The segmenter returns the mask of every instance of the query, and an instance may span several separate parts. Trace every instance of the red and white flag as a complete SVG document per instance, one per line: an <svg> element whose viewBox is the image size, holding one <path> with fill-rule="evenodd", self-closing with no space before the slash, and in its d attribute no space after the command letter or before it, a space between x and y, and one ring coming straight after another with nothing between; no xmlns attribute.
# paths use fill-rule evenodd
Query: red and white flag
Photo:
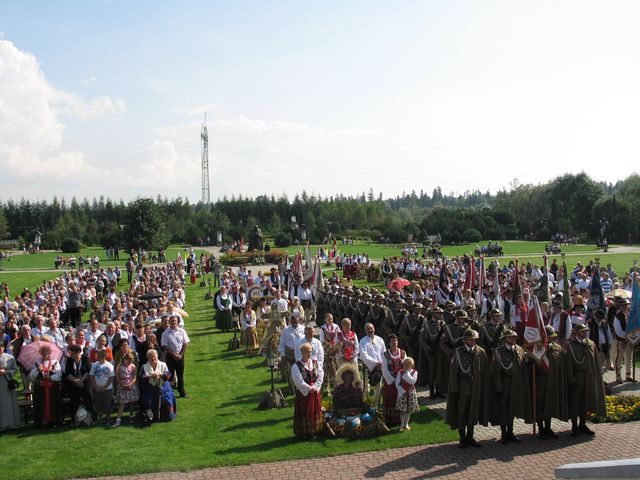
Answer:
<svg viewBox="0 0 640 480"><path fill-rule="evenodd" d="M549 367L549 361L546 355L546 348L548 340L544 326L543 317L539 301L536 296L532 296L532 307L528 313L525 321L523 347L531 352L534 357L540 361L546 371Z"/></svg>

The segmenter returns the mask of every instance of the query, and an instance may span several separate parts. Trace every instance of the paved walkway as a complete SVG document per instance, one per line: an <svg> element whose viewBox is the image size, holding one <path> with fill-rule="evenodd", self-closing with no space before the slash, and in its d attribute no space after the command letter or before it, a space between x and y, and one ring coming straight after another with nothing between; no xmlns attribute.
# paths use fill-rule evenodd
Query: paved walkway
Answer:
<svg viewBox="0 0 640 480"><path fill-rule="evenodd" d="M596 433L595 438L582 435L575 437L570 436L570 424L553 420L553 428L562 437L557 440L539 440L532 435L532 426L518 420L514 426L515 433L523 440L520 444L503 445L495 442L500 433L498 427L477 427L475 436L481 442L482 448L460 450L456 443L401 448L331 457L205 469L188 472L166 472L124 477L103 477L99 480L122 480L126 479L149 480L248 480L252 479L277 480L312 478L321 480L373 478L396 479L450 478L457 479L492 480L496 478L529 479L541 480L554 478L554 469L562 464L602 460L614 460L638 457L640 450L640 422L589 425ZM443 415L445 404L441 401L435 402L427 398L427 393L423 389L419 394L420 403ZM640 393L640 383L626 383L614 387L614 392L622 394ZM605 381L613 381L616 377L609 371L605 377ZM301 449L313 444L301 443Z"/></svg>
<svg viewBox="0 0 640 480"><path fill-rule="evenodd" d="M633 422L624 424L604 424L592 426L596 433L595 437L572 437L565 431L561 431L561 439L540 441L529 434L523 435L521 444L500 445L495 442L495 427L488 439L484 435L480 441L482 448L460 450L455 443L393 449L377 452L353 454L343 456L198 470L190 472L167 472L125 477L104 477L104 479L171 480L247 480L251 479L276 480L311 478L332 480L337 479L383 478L388 479L416 479L444 477L454 479L492 480L496 478L527 479L541 480L554 478L554 468L565 463L632 458L638 457L640 436L640 424Z"/></svg>

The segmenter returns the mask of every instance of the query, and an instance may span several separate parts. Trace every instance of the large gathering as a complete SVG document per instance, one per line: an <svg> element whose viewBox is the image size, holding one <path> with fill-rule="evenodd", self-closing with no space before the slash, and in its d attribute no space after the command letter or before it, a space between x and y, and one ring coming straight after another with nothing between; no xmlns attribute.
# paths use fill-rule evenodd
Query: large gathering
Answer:
<svg viewBox="0 0 640 480"><path fill-rule="evenodd" d="M427 388L430 399L446 398L446 423L459 432L461 448L481 446L474 438L475 425L500 427L500 443L521 442L512 429L515 418L537 425L538 439L559 439L551 424L552 419L570 423L570 435L595 435L587 425L588 415L605 415L605 391L604 372L615 371L616 384L637 382L632 375L634 342L626 336L633 282L637 282L633 267L620 277L610 266L577 263L570 271L555 260L542 268L528 261L521 267L516 260L502 267L494 260L485 268L484 258L463 257L451 259L422 260L408 255L383 260L383 267L389 264L383 290L356 285L347 277L340 277L336 271L320 285L314 285L282 262L267 275L260 272L254 277L242 267L236 276L232 271L224 272L215 302L217 328L230 329L232 312L237 310L242 346L248 354L278 355L281 374L295 398L294 435L307 439L330 432L320 396L332 398L330 417L344 413L369 415L368 408L380 409L387 427L399 426L400 431L410 430L409 415L419 409L415 386ZM367 263L363 255L346 256L340 264L364 267ZM345 385L358 391L344 395Z"/></svg>
<svg viewBox="0 0 640 480"><path fill-rule="evenodd" d="M640 416L640 187L638 1L628 0L482 1L200 1L0 2L0 424L0 471L13 480L189 480L494 479L552 480L640 478L637 445Z"/></svg>

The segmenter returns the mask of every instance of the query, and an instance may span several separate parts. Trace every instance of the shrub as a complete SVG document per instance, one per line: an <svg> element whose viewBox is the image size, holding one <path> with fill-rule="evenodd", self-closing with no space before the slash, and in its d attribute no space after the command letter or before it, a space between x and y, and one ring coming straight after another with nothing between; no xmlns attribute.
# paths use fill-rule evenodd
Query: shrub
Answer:
<svg viewBox="0 0 640 480"><path fill-rule="evenodd" d="M276 249L272 249L268 252L228 252L219 259L222 264L226 266L238 266L259 263L276 264L284 257L284 251Z"/></svg>
<svg viewBox="0 0 640 480"><path fill-rule="evenodd" d="M61 242L61 246L60 247L63 253L78 253L81 248L81 243L77 239L73 238L67 238Z"/></svg>
<svg viewBox="0 0 640 480"><path fill-rule="evenodd" d="M482 236L480 231L475 228L468 228L463 232L462 237L463 242L472 243L477 243L481 241L482 240Z"/></svg>
<svg viewBox="0 0 640 480"><path fill-rule="evenodd" d="M283 231L278 231L274 236L274 244L278 247L287 247L291 245L292 241L292 237L290 233Z"/></svg>
<svg viewBox="0 0 640 480"><path fill-rule="evenodd" d="M370 282L380 282L381 280L381 270L380 265L373 264L366 269L366 273L367 281Z"/></svg>

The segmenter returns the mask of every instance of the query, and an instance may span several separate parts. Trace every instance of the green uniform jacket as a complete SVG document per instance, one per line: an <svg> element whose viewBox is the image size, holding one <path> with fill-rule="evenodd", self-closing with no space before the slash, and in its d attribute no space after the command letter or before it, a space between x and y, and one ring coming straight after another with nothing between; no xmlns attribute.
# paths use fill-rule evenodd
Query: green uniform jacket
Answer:
<svg viewBox="0 0 640 480"><path fill-rule="evenodd" d="M486 352L476 344L473 353L469 354L464 346L457 348L454 352L450 367L449 384L445 422L454 429L458 428L459 413L464 414L466 421L466 425L480 424L484 426L488 426L489 406L489 367ZM459 403L468 403L468 412L458 412ZM458 402L459 398L464 396L469 397L467 402Z"/></svg>
<svg viewBox="0 0 640 480"><path fill-rule="evenodd" d="M606 416L606 408L604 386L597 347L593 341L586 338L584 342L573 340L567 344L565 355L567 382L570 388L569 395L569 417L583 416L586 412Z"/></svg>
<svg viewBox="0 0 640 480"><path fill-rule="evenodd" d="M503 345L494 350L490 368L491 383L490 388L490 423L494 425L506 424L509 419L520 418L530 422L532 417L529 375L526 352L519 346L515 345L515 352L511 351Z"/></svg>

